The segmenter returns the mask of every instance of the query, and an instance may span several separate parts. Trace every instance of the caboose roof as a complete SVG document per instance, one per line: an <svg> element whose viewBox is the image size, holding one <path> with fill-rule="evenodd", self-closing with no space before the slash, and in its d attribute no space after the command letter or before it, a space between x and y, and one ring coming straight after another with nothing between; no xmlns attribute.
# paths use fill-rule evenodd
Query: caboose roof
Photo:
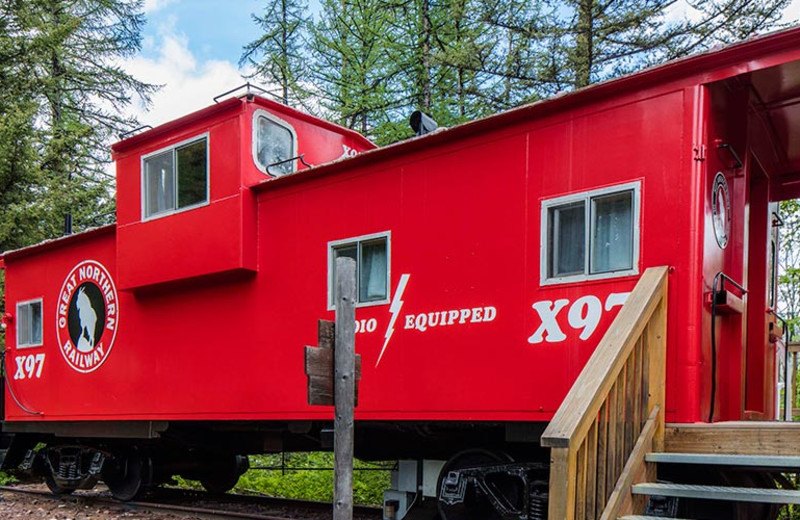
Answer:
<svg viewBox="0 0 800 520"><path fill-rule="evenodd" d="M215 104L168 122L115 143L111 146L113 154L120 154L139 147L148 142L173 134L182 128L200 123L227 112L233 112L242 109L248 101L274 112L281 114L288 114L301 121L359 140L368 141L362 135L350 129L315 117L278 102L258 96L240 96L226 99Z"/></svg>
<svg viewBox="0 0 800 520"><path fill-rule="evenodd" d="M4 267L4 261L11 260L23 257L29 254L37 253L60 247L77 243L108 233L113 233L116 229L116 224L111 224L103 226L91 228L81 232L46 240L30 246L4 252L0 256L0 268Z"/></svg>
<svg viewBox="0 0 800 520"><path fill-rule="evenodd" d="M252 189L266 190L371 163L429 148L468 137L497 131L519 123L561 114L568 118L571 111L617 99L637 97L647 91L678 88L715 82L746 74L750 75L753 87L762 104L763 111L771 119L776 142L781 144L779 163L784 186L797 183L797 190L783 190L783 198L800 197L800 27L790 28L669 62L618 78L591 85L572 92L529 104L500 113L366 152L355 157L329 163L278 178L266 180Z"/></svg>

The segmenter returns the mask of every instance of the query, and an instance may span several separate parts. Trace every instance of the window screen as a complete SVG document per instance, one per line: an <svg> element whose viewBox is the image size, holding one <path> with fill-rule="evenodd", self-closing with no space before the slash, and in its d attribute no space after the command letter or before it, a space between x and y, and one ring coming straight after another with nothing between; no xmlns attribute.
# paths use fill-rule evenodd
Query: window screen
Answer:
<svg viewBox="0 0 800 520"><path fill-rule="evenodd" d="M388 265L388 236L374 237L375 236L360 240L355 238L353 242L338 243L332 246L331 284L331 306L335 300L336 280L335 260L340 257L348 257L356 260L357 295L358 303L368 303L383 302L388 300L388 278L389 274Z"/></svg>
<svg viewBox="0 0 800 520"><path fill-rule="evenodd" d="M256 161L262 170L273 175L284 175L295 171L295 160L289 160L296 156L294 145L294 135L291 129L265 116L256 116L255 148Z"/></svg>
<svg viewBox="0 0 800 520"><path fill-rule="evenodd" d="M590 277L610 273L628 274L635 269L637 238L635 234L638 188L615 191L604 189L543 202L543 216L546 220L546 238L543 258L546 263L546 279Z"/></svg>
<svg viewBox="0 0 800 520"><path fill-rule="evenodd" d="M144 214L145 218L194 206L207 202L208 194L207 137L199 139L150 156L143 160L144 176Z"/></svg>
<svg viewBox="0 0 800 520"><path fill-rule="evenodd" d="M38 346L42 345L42 300L34 301L17 304L17 347L34 346Z"/></svg>

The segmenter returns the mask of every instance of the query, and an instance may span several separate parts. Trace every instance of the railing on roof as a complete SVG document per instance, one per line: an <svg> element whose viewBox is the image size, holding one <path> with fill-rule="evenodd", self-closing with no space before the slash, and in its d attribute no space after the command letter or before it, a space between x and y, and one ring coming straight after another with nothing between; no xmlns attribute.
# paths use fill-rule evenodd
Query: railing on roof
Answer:
<svg viewBox="0 0 800 520"><path fill-rule="evenodd" d="M645 503L637 503L629 491L634 481L653 480L653 468L645 464L644 457L648 451L662 451L664 439L664 403L667 285L667 267L657 267L646 270L576 381L542 437L542 445L551 448L549 520L616 520L619 514L642 513Z"/></svg>

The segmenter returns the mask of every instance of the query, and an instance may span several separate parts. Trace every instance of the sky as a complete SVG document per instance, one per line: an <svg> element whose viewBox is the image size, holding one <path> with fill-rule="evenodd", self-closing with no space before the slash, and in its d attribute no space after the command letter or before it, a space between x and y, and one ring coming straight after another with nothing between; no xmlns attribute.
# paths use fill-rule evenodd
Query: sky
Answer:
<svg viewBox="0 0 800 520"><path fill-rule="evenodd" d="M149 111L138 104L131 109L141 123L155 126L212 104L214 97L246 82L238 65L244 46L258 37L260 31L252 19L252 13L262 14L268 0L144 0L144 10L147 21L143 31L142 53L124 62L122 66L139 80L164 86L152 97L152 105ZM800 20L800 0L794 0L784 13L784 21L796 23ZM318 5L318 0L312 0L312 5Z"/></svg>

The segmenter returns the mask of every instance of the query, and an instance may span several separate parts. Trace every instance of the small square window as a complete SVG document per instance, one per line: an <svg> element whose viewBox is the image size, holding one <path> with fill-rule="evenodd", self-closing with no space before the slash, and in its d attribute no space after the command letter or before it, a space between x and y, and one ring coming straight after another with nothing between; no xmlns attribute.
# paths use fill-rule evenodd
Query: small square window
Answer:
<svg viewBox="0 0 800 520"><path fill-rule="evenodd" d="M278 121L272 116L263 111L258 111L254 118L254 158L260 170L271 175L284 175L294 172L296 168L295 134L290 125Z"/></svg>
<svg viewBox="0 0 800 520"><path fill-rule="evenodd" d="M40 346L43 344L42 339L42 300L17 303L16 333L17 331L17 347L25 347Z"/></svg>
<svg viewBox="0 0 800 520"><path fill-rule="evenodd" d="M609 188L561 197L543 202L542 211L543 224L542 231L542 283L564 282L635 274L638 255L638 237L637 232L639 183L632 183L619 187Z"/></svg>
<svg viewBox="0 0 800 520"><path fill-rule="evenodd" d="M338 257L352 257L356 262L357 304L373 304L388 303L389 297L389 239L388 235L372 235L365 237L331 243L329 257L331 261L330 270L329 307L334 307L336 284L336 277L335 262Z"/></svg>
<svg viewBox="0 0 800 520"><path fill-rule="evenodd" d="M143 159L144 187L144 217L146 218L200 205L208 201L208 137L202 137L166 150L155 153Z"/></svg>

